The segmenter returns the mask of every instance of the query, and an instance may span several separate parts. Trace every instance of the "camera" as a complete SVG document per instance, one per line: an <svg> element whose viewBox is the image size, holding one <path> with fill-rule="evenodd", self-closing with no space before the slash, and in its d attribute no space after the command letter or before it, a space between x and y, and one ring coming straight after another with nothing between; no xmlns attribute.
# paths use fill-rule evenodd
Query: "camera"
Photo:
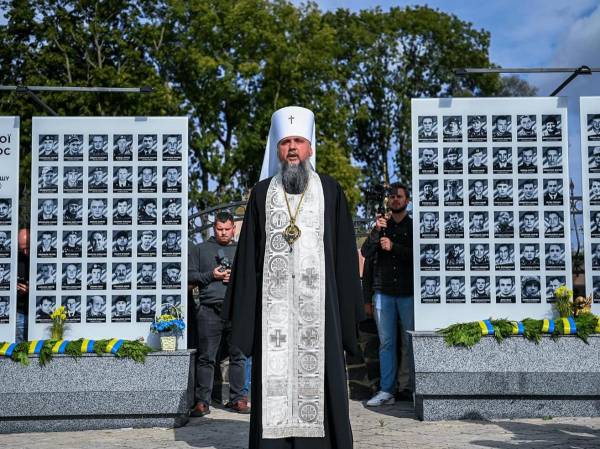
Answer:
<svg viewBox="0 0 600 449"><path fill-rule="evenodd" d="M223 250L218 250L217 257L216 255L217 262L220 267L219 268L219 272L224 272L227 270L231 270L232 266L232 262L225 254Z"/></svg>
<svg viewBox="0 0 600 449"><path fill-rule="evenodd" d="M387 205L387 196L391 193L391 189L386 185L381 184L377 184L368 189L365 192L365 200L369 208L375 206L377 214L384 215L386 211Z"/></svg>

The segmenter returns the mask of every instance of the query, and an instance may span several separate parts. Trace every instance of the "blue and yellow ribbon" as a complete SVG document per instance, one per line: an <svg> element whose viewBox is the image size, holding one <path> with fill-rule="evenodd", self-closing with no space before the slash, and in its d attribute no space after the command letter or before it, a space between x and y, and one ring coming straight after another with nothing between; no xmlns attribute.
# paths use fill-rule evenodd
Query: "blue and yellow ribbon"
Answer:
<svg viewBox="0 0 600 449"><path fill-rule="evenodd" d="M89 353L93 352L93 350L95 342L94 340L87 339L83 339L81 347L81 352L84 353Z"/></svg>
<svg viewBox="0 0 600 449"><path fill-rule="evenodd" d="M125 340L114 338L109 341L109 342L106 347L105 352L115 354L117 353L124 341Z"/></svg>
<svg viewBox="0 0 600 449"><path fill-rule="evenodd" d="M542 332L547 333L553 333L555 328L555 324L553 320L544 319L543 321L542 328Z"/></svg>
<svg viewBox="0 0 600 449"><path fill-rule="evenodd" d="M5 342L0 349L0 355L8 357L11 357L13 352L16 345L15 343L11 343Z"/></svg>
<svg viewBox="0 0 600 449"><path fill-rule="evenodd" d="M513 321L512 324L513 328L512 329L512 334L515 335L523 335L524 333L524 326L522 322Z"/></svg>
<svg viewBox="0 0 600 449"><path fill-rule="evenodd" d="M565 335L570 334L576 334L577 330L575 321L573 317L569 317L567 318L562 318L562 321Z"/></svg>
<svg viewBox="0 0 600 449"><path fill-rule="evenodd" d="M492 324L490 320L483 320L478 322L482 332L482 335L494 335L494 329Z"/></svg>
<svg viewBox="0 0 600 449"><path fill-rule="evenodd" d="M70 341L63 340L59 340L53 345L52 349L52 353L59 354L64 354L64 353L69 342Z"/></svg>
<svg viewBox="0 0 600 449"><path fill-rule="evenodd" d="M32 340L29 345L28 352L30 354L39 354L43 346L44 342L44 340Z"/></svg>

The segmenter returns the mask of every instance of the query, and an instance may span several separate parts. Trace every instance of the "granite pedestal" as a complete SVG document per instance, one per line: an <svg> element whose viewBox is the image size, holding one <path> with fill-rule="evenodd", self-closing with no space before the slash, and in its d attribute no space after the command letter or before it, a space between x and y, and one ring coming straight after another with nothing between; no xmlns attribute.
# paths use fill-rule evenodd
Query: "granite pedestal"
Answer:
<svg viewBox="0 0 600 449"><path fill-rule="evenodd" d="M36 357L31 357L29 366L24 366L4 358L0 358L0 433L65 431L112 428L143 427L180 427L188 421L188 413L193 404L194 380L194 350L171 351L148 354L145 363L137 363L129 359L120 359L108 354L101 356L87 354L78 359L58 354L45 366L40 366Z"/></svg>
<svg viewBox="0 0 600 449"><path fill-rule="evenodd" d="M600 417L600 335L589 337L589 345L574 336L562 336L557 342L544 335L539 345L519 336L511 337L499 344L493 337L485 337L472 348L448 347L440 335L430 332L412 332L411 337L415 366L415 410L418 418L425 421L464 419L536 418L566 416Z"/></svg>

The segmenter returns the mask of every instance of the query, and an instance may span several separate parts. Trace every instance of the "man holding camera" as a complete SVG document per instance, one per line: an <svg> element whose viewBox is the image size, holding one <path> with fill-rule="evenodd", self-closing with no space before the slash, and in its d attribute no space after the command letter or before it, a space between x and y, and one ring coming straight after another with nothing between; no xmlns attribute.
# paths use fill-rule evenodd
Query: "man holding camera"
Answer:
<svg viewBox="0 0 600 449"><path fill-rule="evenodd" d="M214 369L218 364L216 359L221 340L225 338L228 344L230 397L228 407L239 413L250 413L250 408L247 399L242 393L245 381L245 358L241 350L230 343L231 335L231 324L221 319L221 311L231 271L231 267L236 249L236 243L233 239L235 234L235 227L233 216L227 212L221 212L216 215L214 225L214 236L201 244L190 248L188 262L188 277L190 285L199 287L199 298L196 303L196 321L198 337L198 351L196 371L196 403L191 416L203 416L210 413L209 406L213 387Z"/></svg>
<svg viewBox="0 0 600 449"><path fill-rule="evenodd" d="M380 345L379 349L381 378L379 392L367 402L367 406L377 406L395 403L396 384L399 383L400 397L405 400L412 398L411 367L407 331L414 329L413 304L413 259L412 220L408 215L406 208L410 200L409 192L406 186L396 183L390 186L388 206L391 212L390 216L377 215L377 220L374 228L361 248L361 252L365 259L365 272L371 272L371 283L365 281L363 285L368 316L374 314L377 323ZM397 355L397 329L399 319L402 328L400 374L397 379L398 366Z"/></svg>

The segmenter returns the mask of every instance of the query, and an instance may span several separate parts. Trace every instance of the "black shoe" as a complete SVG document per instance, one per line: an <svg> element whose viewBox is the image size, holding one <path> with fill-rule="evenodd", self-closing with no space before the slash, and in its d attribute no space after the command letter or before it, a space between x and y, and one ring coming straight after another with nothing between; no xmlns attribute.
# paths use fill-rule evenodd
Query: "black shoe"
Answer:
<svg viewBox="0 0 600 449"><path fill-rule="evenodd" d="M210 409L208 405L202 402L198 402L194 407L190 413L190 416L195 417L202 417L208 414L210 414Z"/></svg>

